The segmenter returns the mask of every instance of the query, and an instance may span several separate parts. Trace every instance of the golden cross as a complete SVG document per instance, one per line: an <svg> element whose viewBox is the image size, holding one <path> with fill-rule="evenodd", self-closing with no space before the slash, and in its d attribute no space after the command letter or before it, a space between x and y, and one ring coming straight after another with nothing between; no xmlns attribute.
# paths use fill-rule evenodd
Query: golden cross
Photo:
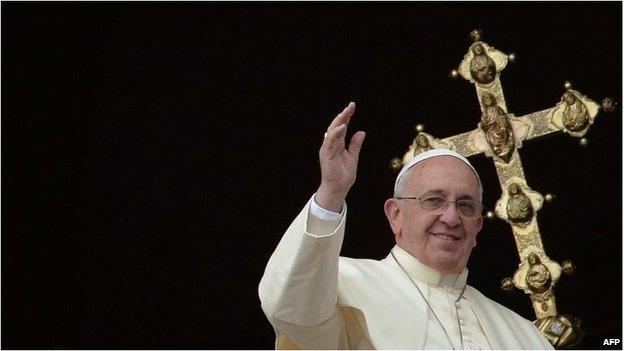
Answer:
<svg viewBox="0 0 624 351"><path fill-rule="evenodd" d="M508 63L515 61L515 54L506 54L481 41L481 30L474 30L470 33L473 42L457 69L450 72L453 78L462 77L474 85L482 112L480 121L474 130L442 139L438 139L425 132L422 125L417 126L417 135L402 159L394 159L392 165L397 170L419 153L434 148L444 148L451 149L467 157L483 153L493 159L501 188L502 194L495 207L495 215L511 224L520 260L519 266L513 277L504 279L501 286L506 290L512 290L514 286L529 294L537 319L534 323L555 347L575 346L582 338L579 320L572 316L559 314L555 302L554 287L562 272L573 273L574 265L569 261L563 262L563 266L547 257L543 246L536 214L541 209L544 199L551 202L552 194L543 195L531 189L526 180L519 152L523 142L552 133L561 131L577 138L584 147L588 141L583 138L593 123L600 109L611 112L615 107L615 101L606 97L600 106L572 88L569 82L565 83L565 91L560 102L553 107L526 115L517 117L508 112L500 79L501 73ZM494 213L488 211L488 217L493 217Z"/></svg>

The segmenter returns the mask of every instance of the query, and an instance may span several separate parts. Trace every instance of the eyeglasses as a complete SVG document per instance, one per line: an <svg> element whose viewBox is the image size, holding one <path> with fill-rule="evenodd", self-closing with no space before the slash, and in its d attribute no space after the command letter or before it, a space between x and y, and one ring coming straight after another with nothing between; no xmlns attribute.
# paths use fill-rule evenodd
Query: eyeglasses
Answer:
<svg viewBox="0 0 624 351"><path fill-rule="evenodd" d="M439 196L424 196L420 197L395 197L400 200L409 199L418 200L421 206L421 208L434 214L442 214L448 207L449 203L454 203L457 209L462 216L469 219L477 218L482 215L483 205L475 200L463 199L455 201L450 201L443 197Z"/></svg>

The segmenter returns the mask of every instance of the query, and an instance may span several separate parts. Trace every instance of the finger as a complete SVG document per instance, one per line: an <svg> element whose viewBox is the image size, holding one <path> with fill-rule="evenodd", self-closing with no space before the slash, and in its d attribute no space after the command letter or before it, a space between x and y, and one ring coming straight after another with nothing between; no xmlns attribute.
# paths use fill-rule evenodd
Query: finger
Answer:
<svg viewBox="0 0 624 351"><path fill-rule="evenodd" d="M355 103L351 102L334 118L334 119L330 124L329 128L328 126L328 131L335 128L340 125L343 124L348 124L355 110Z"/></svg>
<svg viewBox="0 0 624 351"><path fill-rule="evenodd" d="M347 106L343 111L343 123L348 126L349 123L351 118L355 112L355 110L356 106L354 102L350 102Z"/></svg>
<svg viewBox="0 0 624 351"><path fill-rule="evenodd" d="M349 146L348 151L356 160L359 158L359 154L364 140L366 135L366 133L362 131L359 131L353 135L350 142Z"/></svg>
<svg viewBox="0 0 624 351"><path fill-rule="evenodd" d="M321 149L326 154L332 155L337 154L343 150L344 150L344 139L346 132L346 125L342 124L328 132L324 139Z"/></svg>
<svg viewBox="0 0 624 351"><path fill-rule="evenodd" d="M346 126L345 124L341 124L333 129L327 133L325 140L329 146L340 146L344 149L344 141L346 133Z"/></svg>

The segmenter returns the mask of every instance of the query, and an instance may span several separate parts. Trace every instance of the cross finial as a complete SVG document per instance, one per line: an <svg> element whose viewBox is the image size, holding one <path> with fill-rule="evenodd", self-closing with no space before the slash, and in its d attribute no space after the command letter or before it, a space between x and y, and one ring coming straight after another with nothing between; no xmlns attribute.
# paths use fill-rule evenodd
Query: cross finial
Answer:
<svg viewBox="0 0 624 351"><path fill-rule="evenodd" d="M475 27L470 33L470 37L473 42L481 41L482 40L483 32L481 29L476 29Z"/></svg>

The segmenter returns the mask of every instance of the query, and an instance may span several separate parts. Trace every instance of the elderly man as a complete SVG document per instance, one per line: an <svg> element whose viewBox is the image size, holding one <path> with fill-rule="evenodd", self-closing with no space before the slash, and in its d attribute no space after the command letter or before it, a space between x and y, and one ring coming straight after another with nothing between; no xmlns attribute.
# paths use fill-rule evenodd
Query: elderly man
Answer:
<svg viewBox="0 0 624 351"><path fill-rule="evenodd" d="M276 347L280 349L542 349L553 348L532 323L484 296L466 283L468 273L466 265L483 222L481 201L482 189L478 174L464 157L449 150L435 149L422 153L405 165L396 180L394 197L386 201L384 209L397 243L388 256L380 261L339 257L344 231L347 211L345 197L355 181L359 152L365 136L361 131L354 134L347 149L344 144L348 124L356 106L351 102L330 124L319 152L322 177L320 187L288 229L270 259L259 287L262 308L276 332Z"/></svg>

